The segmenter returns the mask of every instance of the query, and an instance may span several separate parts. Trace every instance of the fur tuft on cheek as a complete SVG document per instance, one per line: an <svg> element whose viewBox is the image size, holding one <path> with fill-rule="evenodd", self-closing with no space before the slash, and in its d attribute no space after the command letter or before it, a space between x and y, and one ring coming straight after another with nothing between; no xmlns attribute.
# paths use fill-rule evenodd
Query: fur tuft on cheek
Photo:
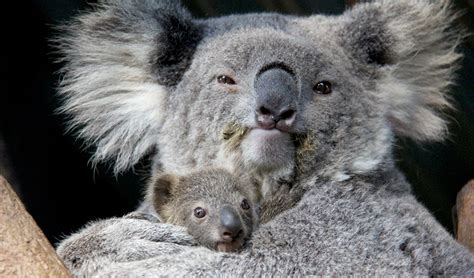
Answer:
<svg viewBox="0 0 474 278"><path fill-rule="evenodd" d="M312 160L314 160L314 157L317 150L317 144L314 138L315 137L310 134L295 135L296 155L296 168L298 173L306 172L309 168L308 165L313 165Z"/></svg>
<svg viewBox="0 0 474 278"><path fill-rule="evenodd" d="M222 132L222 139L226 142L226 146L229 151L232 151L237 149L240 145L242 141L245 137L248 132L249 132L249 128L243 126L236 123L229 123L224 129Z"/></svg>

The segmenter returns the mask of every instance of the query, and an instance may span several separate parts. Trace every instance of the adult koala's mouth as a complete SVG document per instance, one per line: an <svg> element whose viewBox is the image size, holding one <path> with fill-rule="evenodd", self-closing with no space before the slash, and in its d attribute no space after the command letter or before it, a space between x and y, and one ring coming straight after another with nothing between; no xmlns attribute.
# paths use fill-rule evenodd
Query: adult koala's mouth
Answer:
<svg viewBox="0 0 474 278"><path fill-rule="evenodd" d="M301 155L302 155L315 148L306 134L301 134L283 131L275 128L271 129L267 129L254 128L235 123L231 123L226 125L222 132L222 138L225 143L226 151L233 154L238 153L241 155L240 160L248 166L263 170L275 170L282 167L288 167L289 164L295 164Z"/></svg>
<svg viewBox="0 0 474 278"><path fill-rule="evenodd" d="M277 129L279 128L265 129L245 126L237 123L231 123L226 125L222 132L222 139L225 141L227 149L230 151L238 149L242 144L242 143L247 137L251 136L255 137L255 140L261 140L272 139L280 137L286 136L292 140L290 141L300 141L298 140L294 140L297 136L297 135L288 131Z"/></svg>

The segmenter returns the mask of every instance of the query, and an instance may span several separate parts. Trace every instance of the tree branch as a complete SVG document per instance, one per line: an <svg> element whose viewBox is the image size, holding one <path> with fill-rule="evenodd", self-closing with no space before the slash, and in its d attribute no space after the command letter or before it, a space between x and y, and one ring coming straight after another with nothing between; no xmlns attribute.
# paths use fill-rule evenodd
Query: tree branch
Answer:
<svg viewBox="0 0 474 278"><path fill-rule="evenodd" d="M0 277L71 277L68 271L56 254L54 249L44 235L33 219L28 213L18 197L4 178L0 175Z"/></svg>

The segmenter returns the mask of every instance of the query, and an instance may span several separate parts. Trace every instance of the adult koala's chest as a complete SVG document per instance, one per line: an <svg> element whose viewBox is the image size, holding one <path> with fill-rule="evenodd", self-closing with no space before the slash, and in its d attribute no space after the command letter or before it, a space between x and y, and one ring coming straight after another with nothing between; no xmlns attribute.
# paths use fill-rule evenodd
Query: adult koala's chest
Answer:
<svg viewBox="0 0 474 278"><path fill-rule="evenodd" d="M279 265L297 265L301 264L301 268L295 268L293 274L318 273L334 273L335 269L345 274L366 272L381 273L400 273L428 275L430 266L433 262L430 253L430 239L420 220L426 212L420 211L414 199L409 194L398 197L392 197L381 200L369 196L339 195L339 199L331 198L326 193L322 194L313 190L306 195L296 207L283 213L267 224L262 226L254 233L252 241L253 249L258 254L262 256L278 256Z"/></svg>

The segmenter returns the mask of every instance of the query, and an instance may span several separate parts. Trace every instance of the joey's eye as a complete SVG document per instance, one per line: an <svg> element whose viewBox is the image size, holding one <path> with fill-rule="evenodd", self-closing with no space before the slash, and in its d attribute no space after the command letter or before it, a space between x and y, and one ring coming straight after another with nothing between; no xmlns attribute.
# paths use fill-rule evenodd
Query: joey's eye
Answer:
<svg viewBox="0 0 474 278"><path fill-rule="evenodd" d="M204 218L202 217L206 216L206 211L202 208L200 207L198 207L194 209L194 216L198 218Z"/></svg>
<svg viewBox="0 0 474 278"><path fill-rule="evenodd" d="M250 209L250 205L247 199L243 199L241 203L241 208L245 210L246 210Z"/></svg>
<svg viewBox="0 0 474 278"><path fill-rule="evenodd" d="M230 85L232 85L236 84L235 80L230 77L226 75L221 75L217 77L217 79L218 83Z"/></svg>
<svg viewBox="0 0 474 278"><path fill-rule="evenodd" d="M331 83L327 81L320 81L322 82L318 82L313 88L313 90L315 93L322 94L329 94L332 92Z"/></svg>

